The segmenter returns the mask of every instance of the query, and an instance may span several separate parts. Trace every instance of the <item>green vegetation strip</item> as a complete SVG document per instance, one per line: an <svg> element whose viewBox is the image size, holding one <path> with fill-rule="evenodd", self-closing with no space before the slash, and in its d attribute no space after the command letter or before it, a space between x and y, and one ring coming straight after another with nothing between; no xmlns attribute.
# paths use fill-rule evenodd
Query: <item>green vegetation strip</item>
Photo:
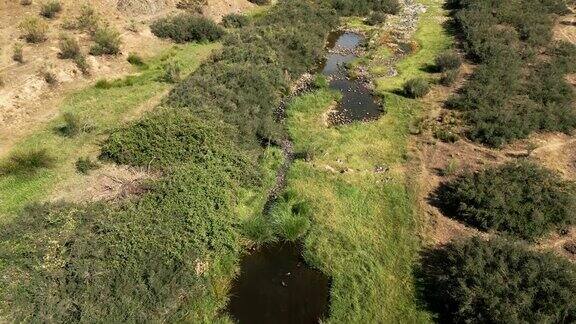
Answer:
<svg viewBox="0 0 576 324"><path fill-rule="evenodd" d="M56 186L66 180L71 180L78 177L74 165L76 160L85 155L94 155L98 150L98 144L107 133L119 125L139 107L151 99L169 89L171 85L160 80L165 72L164 65L171 63L181 65L183 73L188 73L196 69L200 64L218 45L213 44L201 45L193 45L176 47L157 57L150 60L148 67L136 75L112 82L100 82L96 85L73 94L65 100L60 112L64 115L70 114L76 117L77 127L84 129L73 137L65 136L58 129L67 125L63 117L51 122L45 128L16 144L17 149L11 154L16 155L32 151L44 150L50 159L54 160L52 167L28 172L9 172L0 177L0 214L4 220L20 210L28 203L49 197ZM1 162L1 169L6 169L10 163L10 156Z"/></svg>

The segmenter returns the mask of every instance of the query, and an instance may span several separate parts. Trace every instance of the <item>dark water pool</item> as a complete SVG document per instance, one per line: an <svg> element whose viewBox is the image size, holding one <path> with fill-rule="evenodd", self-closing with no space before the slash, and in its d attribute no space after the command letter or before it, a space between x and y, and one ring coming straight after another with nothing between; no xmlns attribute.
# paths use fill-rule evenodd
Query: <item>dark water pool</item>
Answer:
<svg viewBox="0 0 576 324"><path fill-rule="evenodd" d="M228 310L232 317L239 323L257 324L264 323L280 324L297 323L317 323L328 315L330 279L321 272L306 265L302 257L302 245L295 243L281 242L264 246L244 257L241 263L241 273L232 286L231 297Z"/></svg>
<svg viewBox="0 0 576 324"><path fill-rule="evenodd" d="M352 61L357 58L357 50L363 40L362 36L356 33L339 31L332 33L328 40L328 48L329 52L326 58L322 63L319 71L324 75L330 79L330 88L338 91L342 93L342 99L330 117L331 124L342 124L354 121L364 121L376 119L382 114L382 107L376 102L371 90L366 85L366 83L361 80L350 79L345 68L345 64Z"/></svg>

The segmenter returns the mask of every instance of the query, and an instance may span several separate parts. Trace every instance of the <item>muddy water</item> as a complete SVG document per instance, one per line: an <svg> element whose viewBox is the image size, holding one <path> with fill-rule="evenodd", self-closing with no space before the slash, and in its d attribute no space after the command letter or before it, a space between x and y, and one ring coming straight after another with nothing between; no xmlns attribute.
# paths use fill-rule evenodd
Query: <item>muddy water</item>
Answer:
<svg viewBox="0 0 576 324"><path fill-rule="evenodd" d="M362 80L350 79L345 68L345 64L350 62L357 58L357 51L363 39L361 35L350 32L340 32L333 32L328 39L328 47L329 53L318 71L325 75L330 81L330 88L338 91L342 93L342 98L335 110L331 113L330 120L332 124L342 124L354 121L364 121L376 119L381 115L382 109L373 96L372 92Z"/></svg>
<svg viewBox="0 0 576 324"><path fill-rule="evenodd" d="M240 323L258 324L263 323L287 324L292 323L318 323L321 319L326 318L329 307L329 278L320 272L307 266L302 257L302 246L296 243L281 242L264 246L243 258L241 265L241 272L232 288L229 306L229 312L236 321Z"/></svg>

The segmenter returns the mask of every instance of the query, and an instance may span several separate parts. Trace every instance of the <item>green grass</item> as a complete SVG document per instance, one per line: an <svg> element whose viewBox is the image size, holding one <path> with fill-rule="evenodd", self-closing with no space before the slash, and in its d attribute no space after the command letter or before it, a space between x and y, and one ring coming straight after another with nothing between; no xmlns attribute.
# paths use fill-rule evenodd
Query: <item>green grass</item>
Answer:
<svg viewBox="0 0 576 324"><path fill-rule="evenodd" d="M434 0L420 0L419 2L426 5L427 9L426 13L422 14L418 28L413 38L419 45L419 49L414 53L399 62L396 67L399 73L396 77L390 78L380 78L375 81L378 92L389 92L401 89L404 82L412 78L421 76L426 77L427 73L425 69L428 65L433 64L436 57L445 50L451 47L453 43L453 38L447 34L442 24L443 18L447 13L442 7L444 1Z"/></svg>
<svg viewBox="0 0 576 324"><path fill-rule="evenodd" d="M153 98L169 89L171 85L157 80L162 73L162 67L166 62L177 61L184 67L184 73L189 73L199 66L200 62L210 54L217 44L199 45L194 44L175 47L156 57L149 60L147 69L143 69L137 74L112 82L116 86L106 89L101 89L93 86L68 96L60 109L60 116L35 133L23 139L15 145L17 152L44 149L57 159L53 168L41 170L31 175L8 175L0 176L0 215L5 219L21 210L27 203L48 198L56 187L64 181L72 181L76 177L81 177L76 172L74 164L78 157L97 154L99 141L112 129L119 126L141 106ZM63 123L62 113L74 113L84 122L92 126L93 130L87 133L82 133L73 138L63 137L54 130Z"/></svg>
<svg viewBox="0 0 576 324"><path fill-rule="evenodd" d="M405 80L420 76L427 77L424 67L433 63L436 56L451 45L453 39L444 32L439 19L444 13L439 0L422 0L428 7L414 38L420 45L420 49L398 63L399 76L392 78L378 78L376 91L385 101L386 113L379 120L336 127L326 127L323 116L339 95L324 89L298 98L287 109L287 124L297 152L309 152L313 158L309 161L297 160L289 171L287 192L293 201L304 201L309 207L308 217L311 221L309 232L303 237L306 247L305 258L333 278L330 323L422 323L431 321L432 315L421 309L416 298L413 270L421 245L419 236L421 227L417 197L416 169L410 162L408 148L410 123L421 114L422 102L395 94ZM387 55L385 47L375 47L370 54ZM275 212L281 214L290 213L291 204L284 204L286 210ZM374 173L375 167L386 167L388 172Z"/></svg>

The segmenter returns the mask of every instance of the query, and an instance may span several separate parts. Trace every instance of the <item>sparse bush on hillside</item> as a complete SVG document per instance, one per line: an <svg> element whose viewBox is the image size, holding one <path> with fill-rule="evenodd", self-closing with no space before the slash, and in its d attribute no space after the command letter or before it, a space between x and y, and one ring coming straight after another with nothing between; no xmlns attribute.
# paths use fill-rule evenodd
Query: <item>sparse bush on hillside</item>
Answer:
<svg viewBox="0 0 576 324"><path fill-rule="evenodd" d="M43 21L35 17L29 17L20 23L19 28L22 33L22 37L29 43L39 43L43 42L47 40L48 25Z"/></svg>
<svg viewBox="0 0 576 324"><path fill-rule="evenodd" d="M62 59L73 59L80 55L81 55L81 51L80 46L77 41L73 36L65 34L60 35L59 49L60 47L59 57Z"/></svg>
<svg viewBox="0 0 576 324"><path fill-rule="evenodd" d="M95 33L97 31L100 24L100 18L94 8L87 4L86 4L81 7L79 16L76 18L76 22L75 24L78 29L85 31L91 34Z"/></svg>
<svg viewBox="0 0 576 324"><path fill-rule="evenodd" d="M52 86L56 85L58 82L58 80L52 66L48 65L45 65L39 72L40 76L44 79L45 82Z"/></svg>
<svg viewBox="0 0 576 324"><path fill-rule="evenodd" d="M458 79L459 73L459 69L455 69L453 70L449 70L443 73L440 79L440 84L444 85L445 86L449 86L453 84Z"/></svg>
<svg viewBox="0 0 576 324"><path fill-rule="evenodd" d="M370 16L366 19L366 23L369 25L374 26L382 24L386 21L386 17L387 17L385 13L379 11L375 11L370 14Z"/></svg>
<svg viewBox="0 0 576 324"><path fill-rule="evenodd" d="M23 46L21 43L16 43L13 48L13 52L12 57L13 60L19 63L24 63Z"/></svg>
<svg viewBox="0 0 576 324"><path fill-rule="evenodd" d="M128 62L133 65L140 67L145 67L146 65L146 64L142 58L138 54L134 53L130 53L127 59Z"/></svg>
<svg viewBox="0 0 576 324"><path fill-rule="evenodd" d="M32 4L33 1L31 0L20 0L20 4L24 6L28 6Z"/></svg>
<svg viewBox="0 0 576 324"><path fill-rule="evenodd" d="M40 15L46 18L53 18L59 13L62 11L62 6L59 0L51 0L42 4L40 8Z"/></svg>
<svg viewBox="0 0 576 324"><path fill-rule="evenodd" d="M90 171L94 170L99 168L101 166L99 164L88 157L80 157L75 163L76 170L80 173L86 175L90 173Z"/></svg>
<svg viewBox="0 0 576 324"><path fill-rule="evenodd" d="M178 43L191 42L215 41L221 38L224 34L223 28L210 19L191 14L184 13L177 15L159 19L152 23L151 28L152 32L158 37L163 38L169 38Z"/></svg>
<svg viewBox="0 0 576 324"><path fill-rule="evenodd" d="M462 63L462 60L458 54L452 51L448 51L441 54L435 59L435 64L437 68L440 72L445 72L451 70L459 69Z"/></svg>
<svg viewBox="0 0 576 324"><path fill-rule="evenodd" d="M87 132L91 131L92 127L87 123L82 121L77 115L69 112L63 113L63 124L57 128L58 133L63 136L68 137L74 137L78 135L83 132Z"/></svg>
<svg viewBox="0 0 576 324"><path fill-rule="evenodd" d="M99 55L115 55L120 53L121 40L120 33L116 30L109 26L107 27L99 27L96 31L93 36L93 40L95 43L90 50L90 54L98 56Z"/></svg>
<svg viewBox="0 0 576 324"><path fill-rule="evenodd" d="M179 64L175 62L169 62L164 65L163 66L163 73L160 77L160 81L170 83L176 83L180 81L181 81L181 68Z"/></svg>
<svg viewBox="0 0 576 324"><path fill-rule="evenodd" d="M411 98L420 98L425 96L430 90L430 86L429 82L422 78L415 78L410 80L406 81L403 87L405 95Z"/></svg>
<svg viewBox="0 0 576 324"><path fill-rule="evenodd" d="M438 201L447 214L483 230L495 230L509 233L525 239L535 239L554 229L561 228L576 221L576 192L574 186L560 179L557 175L530 162L514 162L498 167L490 168L474 174L468 174L441 186L438 192Z"/></svg>
<svg viewBox="0 0 576 324"><path fill-rule="evenodd" d="M81 53L79 55L75 56L73 60L76 65L81 72L85 75L89 75L90 73L90 67L89 63L88 63L85 55Z"/></svg>
<svg viewBox="0 0 576 324"><path fill-rule="evenodd" d="M428 307L439 315L439 322L446 323L571 323L576 321L576 301L573 297L576 293L576 267L566 260L551 254L530 250L524 246L499 239L483 240L475 238L449 244L436 250L425 253L422 266L418 274L421 294Z"/></svg>
<svg viewBox="0 0 576 324"><path fill-rule="evenodd" d="M227 28L239 28L244 27L248 25L250 21L248 17L244 15L240 14L228 14L222 18L222 25Z"/></svg>
<svg viewBox="0 0 576 324"><path fill-rule="evenodd" d="M47 151L43 149L36 149L30 151L16 152L11 154L8 159L0 164L0 174L7 175L29 175L43 169L50 168L55 164L55 159L47 153Z"/></svg>

